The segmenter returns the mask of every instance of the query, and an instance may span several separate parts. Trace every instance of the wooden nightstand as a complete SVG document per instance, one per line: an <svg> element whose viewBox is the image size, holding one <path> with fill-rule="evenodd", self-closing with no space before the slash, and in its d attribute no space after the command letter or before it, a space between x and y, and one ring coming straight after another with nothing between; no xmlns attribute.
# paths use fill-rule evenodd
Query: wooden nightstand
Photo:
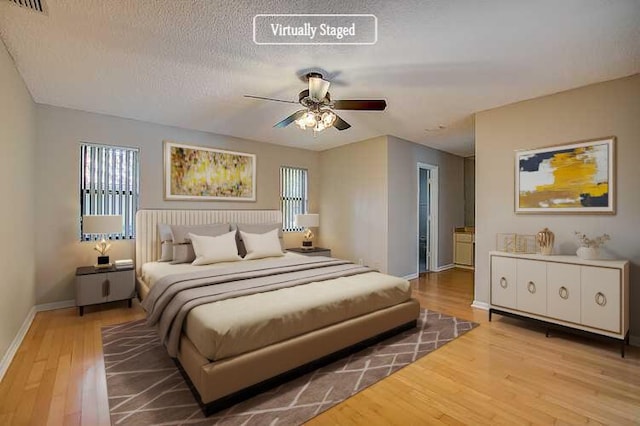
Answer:
<svg viewBox="0 0 640 426"><path fill-rule="evenodd" d="M314 247L309 249L301 248L290 248L286 250L288 251L309 256L324 256L331 257L331 250L326 248Z"/></svg>
<svg viewBox="0 0 640 426"><path fill-rule="evenodd" d="M93 266L77 267L75 279L75 284L76 304L79 308L80 317L84 312L84 306L128 299L129 308L132 306L132 300L135 296L135 272L133 266L121 268L112 267L99 269Z"/></svg>

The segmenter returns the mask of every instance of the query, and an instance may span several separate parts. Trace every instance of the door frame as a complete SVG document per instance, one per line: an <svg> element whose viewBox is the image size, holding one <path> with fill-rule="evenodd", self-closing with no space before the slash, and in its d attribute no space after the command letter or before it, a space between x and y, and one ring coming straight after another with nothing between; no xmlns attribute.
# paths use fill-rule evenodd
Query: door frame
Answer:
<svg viewBox="0 0 640 426"><path fill-rule="evenodd" d="M417 184L416 199L416 211L417 215L416 222L416 265L417 277L420 273L419 229L420 221L420 170L423 169L429 170L429 178L431 182L429 186L429 215L431 218L429 225L429 244L430 254L427 269L430 273L438 270L438 209L439 202L438 195L439 170L437 166L425 163L418 162L416 170L417 174L416 180Z"/></svg>

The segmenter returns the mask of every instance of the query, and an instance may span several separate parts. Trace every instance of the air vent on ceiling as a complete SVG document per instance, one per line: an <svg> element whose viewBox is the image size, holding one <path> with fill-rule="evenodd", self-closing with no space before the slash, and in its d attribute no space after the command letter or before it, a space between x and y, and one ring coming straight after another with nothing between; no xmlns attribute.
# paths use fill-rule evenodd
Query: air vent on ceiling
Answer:
<svg viewBox="0 0 640 426"><path fill-rule="evenodd" d="M19 6L23 8L29 9L35 12L42 13L46 13L45 5L43 0L8 0L9 2Z"/></svg>

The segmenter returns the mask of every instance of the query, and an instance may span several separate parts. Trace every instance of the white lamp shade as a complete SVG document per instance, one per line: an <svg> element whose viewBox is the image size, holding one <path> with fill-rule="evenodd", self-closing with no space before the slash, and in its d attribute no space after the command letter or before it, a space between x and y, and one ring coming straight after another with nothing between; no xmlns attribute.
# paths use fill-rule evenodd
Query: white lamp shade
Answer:
<svg viewBox="0 0 640 426"><path fill-rule="evenodd" d="M297 226L307 228L315 227L319 227L319 214L299 214L295 216L295 219Z"/></svg>
<svg viewBox="0 0 640 426"><path fill-rule="evenodd" d="M123 219L121 215L88 215L82 217L83 223L82 232L86 234L109 234L122 233L123 229Z"/></svg>

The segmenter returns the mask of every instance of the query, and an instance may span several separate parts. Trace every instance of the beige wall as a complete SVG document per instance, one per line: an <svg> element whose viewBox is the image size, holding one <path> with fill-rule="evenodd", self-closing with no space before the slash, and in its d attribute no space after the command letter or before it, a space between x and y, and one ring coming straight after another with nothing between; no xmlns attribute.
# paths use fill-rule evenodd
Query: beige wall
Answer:
<svg viewBox="0 0 640 426"><path fill-rule="evenodd" d="M640 336L640 238L640 87L640 75L592 85L483 112L476 114L476 218L477 234L475 282L475 300L489 302L489 278L488 251L494 249L496 233L509 232L532 234L548 226L556 235L556 250L563 254L574 254L577 246L572 233L577 230L592 236L609 233L612 240L606 244L609 256L631 260L631 333L637 342ZM514 150L539 147L568 142L610 136L617 136L617 215L514 215Z"/></svg>
<svg viewBox="0 0 640 426"><path fill-rule="evenodd" d="M34 168L35 128L35 104L4 45L0 40L0 197L3 206L0 210L0 232L3 242L0 246L0 343L0 359L3 357L35 302L35 280L34 185L33 172Z"/></svg>
<svg viewBox="0 0 640 426"><path fill-rule="evenodd" d="M464 158L392 136L388 136L388 186L389 190L388 215L389 224L388 247L388 270L390 274L398 276L408 276L417 274L418 253L417 240L418 229L417 218L417 196L418 192L417 173L417 163L424 163L438 167L439 182L438 191L438 267L453 264L453 228L464 224L464 186L463 182Z"/></svg>
<svg viewBox="0 0 640 426"><path fill-rule="evenodd" d="M387 137L379 137L320 152L320 163L321 188L320 197L320 245L330 248L333 256L357 262L362 259L363 263L387 272L387 225L388 221L387 206Z"/></svg>
<svg viewBox="0 0 640 426"><path fill-rule="evenodd" d="M78 242L79 222L78 179L79 142L88 142L140 148L140 208L181 209L279 209L279 166L284 165L303 167L309 170L310 211L318 210L319 178L319 153L230 137L50 106L37 105L37 123L38 135L36 156L37 210L36 226L37 250L37 304L72 299L75 267L95 263L95 255L91 244ZM165 139L197 145L209 146L257 154L257 202L179 202L163 200L163 171L162 148ZM116 258L133 258L134 246L132 241L115 243L110 256ZM290 246L300 245L300 234L287 234L286 243Z"/></svg>

